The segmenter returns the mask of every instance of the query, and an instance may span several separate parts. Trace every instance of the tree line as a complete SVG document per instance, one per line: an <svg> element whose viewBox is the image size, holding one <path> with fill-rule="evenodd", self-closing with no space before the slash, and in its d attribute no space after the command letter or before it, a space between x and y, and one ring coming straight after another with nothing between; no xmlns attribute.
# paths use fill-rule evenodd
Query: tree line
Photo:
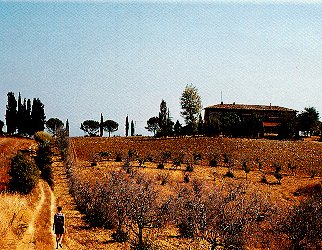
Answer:
<svg viewBox="0 0 322 250"><path fill-rule="evenodd" d="M39 98L33 98L33 102L31 99L22 98L20 92L17 101L13 92L8 92L7 96L8 100L6 107L5 120L6 121L7 133L9 135L13 135L15 134L25 136L30 136L34 135L38 131L43 131L45 127L45 121L46 117L45 114L44 105ZM0 133L3 133L4 122L0 120Z"/></svg>

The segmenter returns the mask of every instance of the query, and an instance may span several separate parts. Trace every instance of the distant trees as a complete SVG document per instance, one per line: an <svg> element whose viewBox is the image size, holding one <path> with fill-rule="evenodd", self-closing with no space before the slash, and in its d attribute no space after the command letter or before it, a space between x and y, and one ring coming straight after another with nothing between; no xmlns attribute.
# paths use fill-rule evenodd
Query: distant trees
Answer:
<svg viewBox="0 0 322 250"><path fill-rule="evenodd" d="M4 122L0 120L0 135L3 135L3 132Z"/></svg>
<svg viewBox="0 0 322 250"><path fill-rule="evenodd" d="M129 134L129 119L127 114L125 124L125 130L126 138Z"/></svg>
<svg viewBox="0 0 322 250"><path fill-rule="evenodd" d="M46 123L46 127L50 133L54 136L56 136L58 130L62 129L64 125L64 124L60 119L56 118L50 118Z"/></svg>
<svg viewBox="0 0 322 250"><path fill-rule="evenodd" d="M104 129L103 115L101 112L101 117L99 126L100 134L99 136L102 137L104 132L103 133Z"/></svg>
<svg viewBox="0 0 322 250"><path fill-rule="evenodd" d="M98 134L100 125L98 121L92 120L86 120L82 123L81 124L80 129L84 131L84 132L88 134L88 136L97 136Z"/></svg>
<svg viewBox="0 0 322 250"><path fill-rule="evenodd" d="M201 98L196 87L191 84L186 86L184 90L180 99L180 102L182 111L180 112L182 117L184 118L188 131L186 131L190 134L195 134L197 130L197 127L198 117L201 112L202 106L201 102Z"/></svg>
<svg viewBox="0 0 322 250"><path fill-rule="evenodd" d="M317 134L319 130L319 112L313 107L306 107L298 116L298 130L304 132L304 133L306 136L310 135Z"/></svg>
<svg viewBox="0 0 322 250"><path fill-rule="evenodd" d="M131 122L131 136L134 136L135 134L135 128L133 120Z"/></svg>
<svg viewBox="0 0 322 250"><path fill-rule="evenodd" d="M105 132L106 131L109 133L109 138L110 136L110 135L113 131L114 132L118 130L118 123L112 120L105 120L107 121L103 122L102 126Z"/></svg>
<svg viewBox="0 0 322 250"><path fill-rule="evenodd" d="M22 101L21 96L19 92L18 103L16 100L13 92L7 93L8 101L6 108L6 119L7 133L12 135L18 132L18 135L27 135L32 136L35 132L39 131L43 131L45 127L45 121L46 117L45 114L44 105L39 98L34 98L32 105L30 99Z"/></svg>
<svg viewBox="0 0 322 250"><path fill-rule="evenodd" d="M159 129L158 136L168 136L172 134L173 127L174 123L172 121L170 117L170 113L166 103L162 98L162 100L160 104L160 109L158 117L159 121Z"/></svg>
<svg viewBox="0 0 322 250"><path fill-rule="evenodd" d="M148 131L154 133L152 134L156 135L156 132L160 129L159 124L159 118L157 117L153 117L149 118L147 122L147 126L145 127Z"/></svg>
<svg viewBox="0 0 322 250"><path fill-rule="evenodd" d="M11 135L15 133L17 126L17 102L16 100L13 92L9 92L7 95L8 99L8 103L6 107L6 119L7 133Z"/></svg>

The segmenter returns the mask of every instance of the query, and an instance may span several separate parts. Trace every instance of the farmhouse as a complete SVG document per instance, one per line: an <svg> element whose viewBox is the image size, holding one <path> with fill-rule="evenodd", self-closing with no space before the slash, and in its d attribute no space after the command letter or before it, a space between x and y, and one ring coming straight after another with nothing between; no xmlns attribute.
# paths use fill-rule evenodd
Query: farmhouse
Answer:
<svg viewBox="0 0 322 250"><path fill-rule="evenodd" d="M257 105L235 104L236 103L230 104L226 104L222 103L211 106L205 108L205 113L204 118L205 122L210 122L219 121L224 116L231 114L236 114L242 118L246 118L252 116L259 120L262 125L264 133L277 133L278 129L282 122L284 117L289 117L296 116L297 111L295 110L283 107L268 105L270 106L262 105Z"/></svg>

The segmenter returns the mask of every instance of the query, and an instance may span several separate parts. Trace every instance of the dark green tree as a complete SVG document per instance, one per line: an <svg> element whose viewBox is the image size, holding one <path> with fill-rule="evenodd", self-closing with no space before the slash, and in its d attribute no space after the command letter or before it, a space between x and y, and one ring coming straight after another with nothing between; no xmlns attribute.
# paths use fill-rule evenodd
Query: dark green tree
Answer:
<svg viewBox="0 0 322 250"><path fill-rule="evenodd" d="M202 109L201 98L196 87L191 84L190 85L186 85L186 86L181 96L180 101L182 111L180 112L182 117L183 117L187 126L186 127L190 129L189 134L193 134L197 131L197 127L198 117Z"/></svg>
<svg viewBox="0 0 322 250"><path fill-rule="evenodd" d="M175 136L180 136L182 131L182 126L178 120L177 120L174 126L174 132Z"/></svg>
<svg viewBox="0 0 322 250"><path fill-rule="evenodd" d="M126 138L129 134L129 120L128 115L126 117L125 126Z"/></svg>
<svg viewBox="0 0 322 250"><path fill-rule="evenodd" d="M24 130L25 126L24 121L25 108L24 108L22 103L20 91L19 93L18 99L17 118L17 130L19 135L25 134L23 133L25 132Z"/></svg>
<svg viewBox="0 0 322 250"><path fill-rule="evenodd" d="M303 109L305 110L301 112L298 116L298 127L300 131L304 132L305 136L312 135L317 131L319 130L319 126L318 128L319 122L319 112L313 107L308 107Z"/></svg>
<svg viewBox="0 0 322 250"><path fill-rule="evenodd" d="M157 117L153 117L149 118L147 122L147 126L145 127L148 131L154 133L152 134L156 135L156 132L160 129L159 124L159 118Z"/></svg>
<svg viewBox="0 0 322 250"><path fill-rule="evenodd" d="M3 132L4 122L0 120L0 135L3 135Z"/></svg>
<svg viewBox="0 0 322 250"><path fill-rule="evenodd" d="M197 127L198 133L199 135L203 135L205 133L204 126L204 122L202 117L200 113L199 115Z"/></svg>
<svg viewBox="0 0 322 250"><path fill-rule="evenodd" d="M69 121L67 118L66 123L66 128L65 126L66 136L69 137L69 129L70 131L69 125Z"/></svg>
<svg viewBox="0 0 322 250"><path fill-rule="evenodd" d="M30 136L34 135L33 134L32 124L31 115L31 110L32 108L31 101L32 100L28 99L26 104L25 119L25 123L24 121L25 125L26 133L27 134Z"/></svg>
<svg viewBox="0 0 322 250"><path fill-rule="evenodd" d="M56 136L58 130L63 128L64 126L63 122L60 119L56 118L51 118L46 122L46 126L49 132L54 136Z"/></svg>
<svg viewBox="0 0 322 250"><path fill-rule="evenodd" d="M131 136L134 136L135 134L135 129L133 119L131 122Z"/></svg>
<svg viewBox="0 0 322 250"><path fill-rule="evenodd" d="M39 170L33 161L27 156L19 152L11 159L9 174L10 178L9 184L10 190L24 194L27 194L31 192L34 187L38 184L39 180Z"/></svg>
<svg viewBox="0 0 322 250"><path fill-rule="evenodd" d="M159 131L158 135L160 136L164 136L165 137L171 135L173 132L173 126L174 124L171 119L169 110L165 101L162 99L160 106L160 110L158 118L159 122Z"/></svg>
<svg viewBox="0 0 322 250"><path fill-rule="evenodd" d="M17 126L17 102L16 100L13 92L9 92L7 95L8 99L8 102L6 108L6 119L7 133L11 135L15 133Z"/></svg>
<svg viewBox="0 0 322 250"><path fill-rule="evenodd" d="M33 134L38 131L44 131L45 125L45 121L46 117L45 114L44 105L40 100L39 98L34 98L33 101L31 113L31 118Z"/></svg>
<svg viewBox="0 0 322 250"><path fill-rule="evenodd" d="M100 125L99 129L100 131L100 135L98 136L102 137L104 132L104 127L103 116L101 112Z"/></svg>
<svg viewBox="0 0 322 250"><path fill-rule="evenodd" d="M221 130L225 135L229 136L238 137L241 133L242 122L241 119L237 113L227 113L229 114L225 114L222 118L221 116L220 123Z"/></svg>
<svg viewBox="0 0 322 250"><path fill-rule="evenodd" d="M107 121L103 122L103 129L109 133L109 136L110 138L110 134L113 132L117 131L118 129L119 124L116 122L112 120L105 120Z"/></svg>
<svg viewBox="0 0 322 250"><path fill-rule="evenodd" d="M80 129L82 130L90 136L97 136L99 131L99 123L98 121L90 120L85 120L81 125Z"/></svg>
<svg viewBox="0 0 322 250"><path fill-rule="evenodd" d="M296 137L297 129L297 123L296 116L289 114L287 114L282 117L281 123L278 130L278 134L280 139L289 139L294 137L295 135Z"/></svg>
<svg viewBox="0 0 322 250"><path fill-rule="evenodd" d="M53 154L51 150L50 142L46 141L45 142L39 143L38 146L37 153L35 158L35 162L37 166L41 172L41 177L46 181L47 181L50 186L53 187L54 182L53 178L53 174L51 166L52 162L52 156Z"/></svg>

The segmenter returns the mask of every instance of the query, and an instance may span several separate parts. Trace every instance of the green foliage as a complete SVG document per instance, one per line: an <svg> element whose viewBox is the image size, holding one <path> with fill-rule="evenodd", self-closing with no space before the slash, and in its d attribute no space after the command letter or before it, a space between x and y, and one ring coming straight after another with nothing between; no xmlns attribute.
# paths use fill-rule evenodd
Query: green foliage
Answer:
<svg viewBox="0 0 322 250"><path fill-rule="evenodd" d="M82 130L90 136L97 136L98 134L100 125L99 122L92 120L85 120L81 125L80 129Z"/></svg>
<svg viewBox="0 0 322 250"><path fill-rule="evenodd" d="M17 124L17 102L16 100L13 92L9 92L7 95L8 99L8 102L6 108L6 116L5 114L6 119L7 133L10 134L14 134L16 130Z"/></svg>
<svg viewBox="0 0 322 250"><path fill-rule="evenodd" d="M160 110L158 118L159 128L158 132L158 136L162 136L165 137L173 134L173 127L174 123L172 121L170 117L170 113L166 103L162 98L162 100L160 104Z"/></svg>
<svg viewBox="0 0 322 250"><path fill-rule="evenodd" d="M134 136L135 134L135 129L134 122L132 119L131 124L131 136Z"/></svg>
<svg viewBox="0 0 322 250"><path fill-rule="evenodd" d="M312 135L318 131L319 129L319 112L313 107L308 107L303 109L305 110L301 112L298 116L298 126L299 130L304 132L306 136L311 135Z"/></svg>
<svg viewBox="0 0 322 250"><path fill-rule="evenodd" d="M118 125L119 127L118 123L112 120L107 120L103 123L102 127L103 126L104 131L107 131L109 134L109 138L111 133L117 131L118 129Z"/></svg>
<svg viewBox="0 0 322 250"><path fill-rule="evenodd" d="M121 229L117 229L116 232L114 232L111 236L115 241L121 243L125 242L129 239L129 235L128 232L125 231Z"/></svg>
<svg viewBox="0 0 322 250"><path fill-rule="evenodd" d="M44 109L44 105L40 100L39 98L34 98L33 100L31 113L32 131L30 132L35 133L38 131L43 131L45 127L45 120L46 118Z"/></svg>
<svg viewBox="0 0 322 250"><path fill-rule="evenodd" d="M39 131L35 133L34 138L39 144L46 143L50 143L52 140L52 136L48 133L44 131Z"/></svg>
<svg viewBox="0 0 322 250"><path fill-rule="evenodd" d="M1 120L0 121L0 135L4 134L3 133L4 122Z"/></svg>
<svg viewBox="0 0 322 250"><path fill-rule="evenodd" d="M146 129L150 132L151 132L155 135L158 130L160 130L159 123L159 118L157 117L153 117L149 118L147 122L147 126L144 128Z"/></svg>
<svg viewBox="0 0 322 250"><path fill-rule="evenodd" d="M35 158L35 162L38 168L41 172L41 177L46 181L47 181L50 186L53 187L54 183L53 176L52 167L51 169L52 160L52 156L53 154L51 150L50 143L46 142L45 142L38 144L38 146L37 153Z"/></svg>
<svg viewBox="0 0 322 250"><path fill-rule="evenodd" d="M9 174L10 178L9 186L11 191L18 192L23 194L27 194L31 192L34 187L38 184L39 180L39 170L33 161L30 159L25 155L19 152L11 159Z"/></svg>
<svg viewBox="0 0 322 250"><path fill-rule="evenodd" d="M182 111L180 113L181 115L184 119L187 125L192 129L191 133L194 133L197 128L197 125L198 117L201 112L202 106L201 102L201 98L196 87L191 84L190 85L186 85L186 86L181 96L180 101Z"/></svg>
<svg viewBox="0 0 322 250"><path fill-rule="evenodd" d="M128 116L126 116L125 126L126 138L129 134L129 120Z"/></svg>
<svg viewBox="0 0 322 250"><path fill-rule="evenodd" d="M46 126L49 132L54 136L56 136L57 131L63 128L64 126L64 124L60 119L56 118L51 118L46 122Z"/></svg>

